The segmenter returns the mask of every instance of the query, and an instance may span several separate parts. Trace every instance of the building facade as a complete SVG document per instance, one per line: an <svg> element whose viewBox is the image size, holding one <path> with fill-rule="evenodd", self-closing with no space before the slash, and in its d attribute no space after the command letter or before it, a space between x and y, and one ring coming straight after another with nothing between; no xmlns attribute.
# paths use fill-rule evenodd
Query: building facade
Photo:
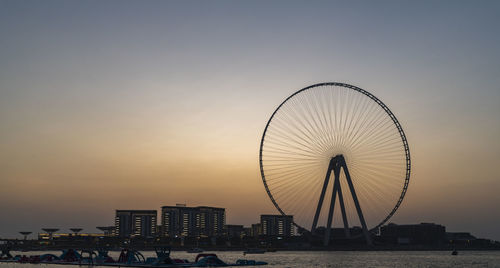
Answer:
<svg viewBox="0 0 500 268"><path fill-rule="evenodd" d="M276 236L289 237L294 235L293 222L293 215L282 216L284 215L261 215L261 221L260 225L262 231L262 235L269 236Z"/></svg>
<svg viewBox="0 0 500 268"><path fill-rule="evenodd" d="M251 225L251 229L250 236L257 237L261 235L262 235L262 227L261 223L256 223Z"/></svg>
<svg viewBox="0 0 500 268"><path fill-rule="evenodd" d="M115 223L115 235L121 237L129 237L133 236L148 237L152 237L156 236L157 224L157 210L116 210Z"/></svg>
<svg viewBox="0 0 500 268"><path fill-rule="evenodd" d="M162 235L169 237L198 237L203 236L207 237L214 236L219 236L224 234L225 218L225 208L220 208L203 206L193 207L188 207L184 204L178 204L175 206L162 206L162 219L163 231Z"/></svg>
<svg viewBox="0 0 500 268"><path fill-rule="evenodd" d="M388 243L397 244L426 245L430 245L439 246L443 244L446 240L446 230L444 226L432 223L422 223L418 224L400 225L391 223L381 227L380 230L380 235L384 242Z"/></svg>
<svg viewBox="0 0 500 268"><path fill-rule="evenodd" d="M241 237L245 236L245 229L243 225L226 225L225 230L225 236L230 238L235 237Z"/></svg>

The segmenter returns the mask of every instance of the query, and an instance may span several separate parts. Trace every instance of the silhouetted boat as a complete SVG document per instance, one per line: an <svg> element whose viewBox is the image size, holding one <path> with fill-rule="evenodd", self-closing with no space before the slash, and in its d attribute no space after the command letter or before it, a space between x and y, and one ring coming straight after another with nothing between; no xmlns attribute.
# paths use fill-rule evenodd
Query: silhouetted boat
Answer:
<svg viewBox="0 0 500 268"><path fill-rule="evenodd" d="M234 263L226 263L217 257L217 255L212 253L208 254L198 254L194 262L190 262L184 259L176 259L170 257L170 247L155 248L157 257L150 257L146 258L138 251L131 249L122 249L119 257L115 260L108 255L106 250L100 250L96 252L92 250L82 250L78 252L72 249L64 250L62 256L57 256L53 254L33 255L32 256L20 255L13 257L9 254L8 250L4 250L0 258L0 263L11 263L15 262L19 263L44 264L83 265L96 265L100 266L121 267L159 268L176 267L201 267L248 266L267 265L267 263L259 261L242 259L238 260Z"/></svg>
<svg viewBox="0 0 500 268"><path fill-rule="evenodd" d="M186 251L188 253L200 253L204 252L204 250L200 248L193 248Z"/></svg>

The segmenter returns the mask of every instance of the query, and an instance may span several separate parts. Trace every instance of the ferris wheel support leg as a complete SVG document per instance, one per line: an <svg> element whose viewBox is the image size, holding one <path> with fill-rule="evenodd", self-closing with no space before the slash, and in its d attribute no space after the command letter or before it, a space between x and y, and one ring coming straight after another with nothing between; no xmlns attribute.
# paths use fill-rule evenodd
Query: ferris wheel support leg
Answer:
<svg viewBox="0 0 500 268"><path fill-rule="evenodd" d="M364 217L357 197L351 178L346 164L344 159L342 159L342 167L343 167L347 182L349 186L355 205L362 227L363 232L367 241L367 243L369 246L373 245L372 242L370 233L368 231Z"/></svg>
<svg viewBox="0 0 500 268"><path fill-rule="evenodd" d="M334 213L335 201L339 185L340 185L339 177L340 173L340 166L336 163L334 170L334 179L332 195L331 200L328 217L327 221L327 225L325 230L324 241L324 246L328 246L330 241L330 236L332 224L333 217Z"/></svg>
<svg viewBox="0 0 500 268"><path fill-rule="evenodd" d="M320 196L316 210L311 229L311 233L315 234L315 229L316 229L319 216L324 199L324 198L329 181L330 180L331 172L333 169L333 158L330 162L325 178L324 182Z"/></svg>
<svg viewBox="0 0 500 268"><path fill-rule="evenodd" d="M344 202L341 187L339 182L338 188L339 204L340 204L343 221L346 238L350 238L350 232L348 222L348 220L346 216L346 212Z"/></svg>

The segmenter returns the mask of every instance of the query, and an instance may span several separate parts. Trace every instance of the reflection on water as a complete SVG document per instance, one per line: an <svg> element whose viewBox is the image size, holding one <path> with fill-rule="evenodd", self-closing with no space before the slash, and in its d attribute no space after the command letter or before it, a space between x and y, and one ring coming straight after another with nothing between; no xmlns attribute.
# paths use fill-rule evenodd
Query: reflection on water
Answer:
<svg viewBox="0 0 500 268"><path fill-rule="evenodd" d="M460 251L458 256L452 256L450 251L386 251L356 252L352 251L346 252L319 252L287 251L250 255L244 256L242 252L234 251L236 252L215 252L224 262L233 263L238 259L251 259L268 262L269 266L259 266L262 267L489 267L500 267L500 251ZM74 268L75 266L40 264L0 263L0 268ZM193 253L187 253L183 251L173 251L171 255L174 258L187 259L192 262L197 254ZM14 254L23 254L30 255L41 254L41 252L11 252ZM153 257L156 253L147 251L143 253L145 257ZM110 252L110 255L114 258L118 257L119 252ZM49 252L59 256L60 252Z"/></svg>

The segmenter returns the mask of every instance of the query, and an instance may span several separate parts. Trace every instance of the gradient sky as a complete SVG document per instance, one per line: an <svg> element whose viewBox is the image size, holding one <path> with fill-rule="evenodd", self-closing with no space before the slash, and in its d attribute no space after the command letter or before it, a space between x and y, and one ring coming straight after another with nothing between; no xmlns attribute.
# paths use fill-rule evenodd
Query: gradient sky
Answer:
<svg viewBox="0 0 500 268"><path fill-rule="evenodd" d="M412 155L412 175L407 197L391 222L402 223L434 222L445 225L448 231L469 231L476 236L500 240L500 175L500 34L500 1L490 1L10 1L0 0L0 236L19 237L17 231L39 232L41 227L82 227L88 232L96 232L94 226L113 225L115 209L153 209L178 203L227 207L227 224L247 224L259 221L259 214L276 212L262 185L258 163L258 145L267 120L278 104L295 91L311 84L328 81L347 82L368 90L386 103L402 123L409 141Z"/></svg>

